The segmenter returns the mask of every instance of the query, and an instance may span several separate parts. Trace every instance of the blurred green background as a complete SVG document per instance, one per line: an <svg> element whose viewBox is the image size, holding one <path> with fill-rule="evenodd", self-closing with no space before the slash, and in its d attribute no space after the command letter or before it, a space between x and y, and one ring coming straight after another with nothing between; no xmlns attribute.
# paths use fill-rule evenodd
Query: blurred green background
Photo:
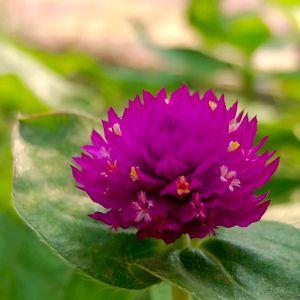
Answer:
<svg viewBox="0 0 300 300"><path fill-rule="evenodd" d="M102 285L84 277L67 264L55 256L21 221L12 208L12 192L11 187L12 165L10 132L17 115L58 111L72 111L95 115L100 118L110 105L121 111L131 97L145 89L156 93L163 85L170 91L185 82L193 89L205 90L212 87L217 93L225 93L228 105L238 99L241 109L247 110L251 116L257 115L260 122L259 137L269 134L268 149L275 149L281 157L280 168L270 183L263 190L271 190L272 206L266 217L300 226L300 5L298 0L219 0L164 0L160 1L132 0L125 3L119 0L60 1L54 0L1 0L0 6L0 299L85 299L169 299L168 287L162 284L148 291L131 292Z"/></svg>

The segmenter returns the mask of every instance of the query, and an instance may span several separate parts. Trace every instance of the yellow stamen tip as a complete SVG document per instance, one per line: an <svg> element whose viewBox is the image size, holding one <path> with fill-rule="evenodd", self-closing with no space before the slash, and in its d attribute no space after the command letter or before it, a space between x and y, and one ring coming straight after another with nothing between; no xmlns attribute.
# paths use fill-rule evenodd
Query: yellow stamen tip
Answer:
<svg viewBox="0 0 300 300"><path fill-rule="evenodd" d="M217 104L217 103L213 101L209 101L208 103L211 109L214 110L216 109L218 105Z"/></svg>
<svg viewBox="0 0 300 300"><path fill-rule="evenodd" d="M177 182L177 191L178 195L188 194L190 192L189 188L189 184L186 180L185 176L180 176Z"/></svg>
<svg viewBox="0 0 300 300"><path fill-rule="evenodd" d="M236 141L231 141L229 144L227 151L230 152L232 152L236 150L240 147L240 143Z"/></svg>
<svg viewBox="0 0 300 300"><path fill-rule="evenodd" d="M137 171L138 167L136 167L132 166L131 169L130 173L130 177L132 181L136 181L140 178L139 177L137 173Z"/></svg>

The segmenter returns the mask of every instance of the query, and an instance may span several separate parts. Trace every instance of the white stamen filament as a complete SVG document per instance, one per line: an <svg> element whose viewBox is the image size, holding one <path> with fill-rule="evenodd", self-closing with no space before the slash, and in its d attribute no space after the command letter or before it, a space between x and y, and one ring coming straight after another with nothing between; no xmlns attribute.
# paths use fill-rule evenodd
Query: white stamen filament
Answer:
<svg viewBox="0 0 300 300"><path fill-rule="evenodd" d="M229 124L229 131L228 129L229 133L235 132L233 131L237 130L241 123L236 121L236 119L232 119Z"/></svg>
<svg viewBox="0 0 300 300"><path fill-rule="evenodd" d="M235 186L236 187L240 187L240 180L236 178L237 174L237 172L233 170L231 171L229 171L228 167L224 165L223 164L220 168L221 175L220 176L220 180L223 182L230 182L229 187L228 187L230 191L234 191Z"/></svg>
<svg viewBox="0 0 300 300"><path fill-rule="evenodd" d="M114 133L114 134L118 136L122 136L122 133L119 123L114 123L112 127L108 128L109 131Z"/></svg>

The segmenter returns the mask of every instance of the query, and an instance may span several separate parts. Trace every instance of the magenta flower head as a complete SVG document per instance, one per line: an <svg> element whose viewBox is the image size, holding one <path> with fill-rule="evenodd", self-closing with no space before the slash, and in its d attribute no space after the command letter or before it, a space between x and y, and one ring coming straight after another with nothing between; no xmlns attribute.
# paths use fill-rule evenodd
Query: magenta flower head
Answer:
<svg viewBox="0 0 300 300"><path fill-rule="evenodd" d="M227 110L223 95L218 99L210 89L201 97L198 92L190 93L187 87L183 85L168 97L164 88L155 96L147 92L143 92L143 97L136 96L124 111L121 118L111 108L108 112L108 121L103 121L104 137L94 130L91 136L91 145L83 146L84 153L79 157L73 158L79 168L72 167L73 175L81 190L85 191L93 201L103 207L90 216L116 229L121 228L136 227L138 239L149 237L162 239L167 243L173 242L183 234L187 234L192 238L202 238L208 235L213 235L219 226L228 227L237 226L246 227L252 223L259 221L269 205L270 201L265 201L266 194L257 196L254 192L268 181L278 166L279 158L272 160L274 152L258 153L266 140L266 136L256 145L254 144L257 128L257 118L249 120L248 116L237 112L237 102Z"/></svg>

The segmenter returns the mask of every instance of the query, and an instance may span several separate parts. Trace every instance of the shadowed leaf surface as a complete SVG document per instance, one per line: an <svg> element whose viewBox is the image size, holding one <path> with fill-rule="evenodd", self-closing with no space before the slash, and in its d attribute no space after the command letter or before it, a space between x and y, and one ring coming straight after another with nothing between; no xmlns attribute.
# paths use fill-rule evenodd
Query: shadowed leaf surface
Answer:
<svg viewBox="0 0 300 300"><path fill-rule="evenodd" d="M219 230L217 238L205 241L200 247L171 251L163 254L162 256L140 262L140 266L162 279L176 284L184 288L200 299L297 299L300 293L300 231L290 226L273 222L263 222L253 225L246 229Z"/></svg>
<svg viewBox="0 0 300 300"><path fill-rule="evenodd" d="M164 299L168 300L168 287L159 285L147 291L142 290L138 291L120 289L89 279L82 275L68 264L55 256L45 244L41 243L31 230L24 225L20 220L10 214L2 213L0 216L0 291L1 299L28 300L67 300L71 299L76 300L85 299L88 294L88 299L93 300L105 299L110 300L159 300ZM156 295L160 292L161 298Z"/></svg>

